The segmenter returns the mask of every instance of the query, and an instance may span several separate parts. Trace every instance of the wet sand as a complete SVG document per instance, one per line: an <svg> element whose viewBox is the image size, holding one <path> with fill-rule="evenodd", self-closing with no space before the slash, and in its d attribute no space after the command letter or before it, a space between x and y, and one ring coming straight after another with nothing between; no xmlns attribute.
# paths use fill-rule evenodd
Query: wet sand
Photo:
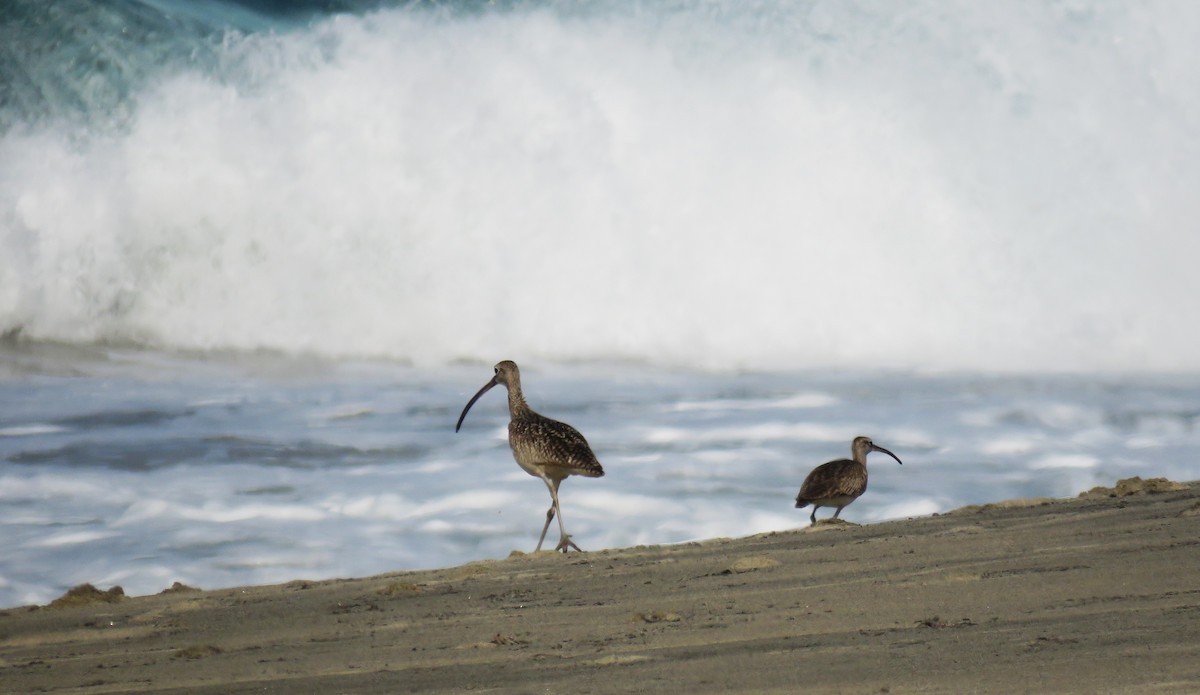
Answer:
<svg viewBox="0 0 1200 695"><path fill-rule="evenodd" d="M739 539L561 555L542 553L439 570L396 573L366 578L204 591L186 590L129 599L114 591L68 606L0 610L0 692L350 693L455 692L891 692L1200 692L1200 482L1154 493L1139 484L1068 500L1017 501L868 526L825 524L809 529L798 511L798 530Z"/></svg>

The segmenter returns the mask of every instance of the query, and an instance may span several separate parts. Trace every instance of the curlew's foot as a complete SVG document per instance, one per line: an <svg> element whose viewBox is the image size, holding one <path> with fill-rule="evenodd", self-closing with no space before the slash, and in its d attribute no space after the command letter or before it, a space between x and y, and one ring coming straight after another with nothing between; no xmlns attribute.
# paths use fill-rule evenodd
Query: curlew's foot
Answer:
<svg viewBox="0 0 1200 695"><path fill-rule="evenodd" d="M570 540L570 536L568 535L562 537L556 547L556 551L567 553L569 549L573 549L579 552L583 552L574 542Z"/></svg>

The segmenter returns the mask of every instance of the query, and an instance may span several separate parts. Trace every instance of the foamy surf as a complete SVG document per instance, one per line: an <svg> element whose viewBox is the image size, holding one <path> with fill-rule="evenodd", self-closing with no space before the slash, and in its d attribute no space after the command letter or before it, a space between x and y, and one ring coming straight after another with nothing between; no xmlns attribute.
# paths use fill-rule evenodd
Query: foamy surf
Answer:
<svg viewBox="0 0 1200 695"><path fill-rule="evenodd" d="M502 397L482 399L461 433L454 434L454 416L490 370L484 365L429 369L386 363L297 362L291 377L282 359L257 372L239 362L114 350L91 364L72 357L70 376L43 360L47 373L0 380L1 427L29 429L25 436L0 438L0 605L43 603L79 583L120 583L129 594L155 593L177 581L206 588L373 574L392 570L449 566L531 550L550 501L542 484L516 467L505 439L506 405ZM842 516L861 524L1007 499L1067 496L1132 475L1195 479L1200 385L1194 378L988 377L865 372L720 375L607 364L540 365L525 366L526 392L537 411L571 422L585 434L606 468L604 479L564 482L563 509L577 544L589 549L741 536L804 526L808 519L791 508L799 484L814 465L848 455L851 436L866 433L904 458L904 467L872 464L869 490ZM127 417L133 404L139 413L175 413L170 419ZM703 409L670 407L675 403L704 403ZM59 427L66 421L92 423L87 427ZM837 395L815 404L812 393Z"/></svg>

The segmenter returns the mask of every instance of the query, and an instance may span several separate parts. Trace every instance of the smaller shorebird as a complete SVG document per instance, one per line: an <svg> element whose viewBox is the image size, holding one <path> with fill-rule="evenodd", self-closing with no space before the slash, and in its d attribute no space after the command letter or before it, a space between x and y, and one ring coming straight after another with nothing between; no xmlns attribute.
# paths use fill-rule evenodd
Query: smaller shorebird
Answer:
<svg viewBox="0 0 1200 695"><path fill-rule="evenodd" d="M508 392L510 422L508 427L509 441L516 462L528 473L543 480L549 489L552 500L535 552L539 552L551 521L557 514L561 535L556 550L566 553L571 548L580 550L566 532L557 495L560 483L568 476L600 477L604 475L602 467L583 436L571 426L536 413L528 406L523 396L518 366L513 361L506 360L495 365L495 376L473 396L464 408L456 425L457 432L471 407L481 396L496 385L503 384Z"/></svg>
<svg viewBox="0 0 1200 695"><path fill-rule="evenodd" d="M837 519L841 511L865 492L868 483L867 454L873 451L885 453L901 464L900 459L890 451L874 444L868 436L857 436L852 443L852 459L839 459L822 464L811 471L804 481L797 497L795 507L800 509L812 503L813 510L810 518L813 524L817 523L816 512L819 507L837 507L831 519Z"/></svg>

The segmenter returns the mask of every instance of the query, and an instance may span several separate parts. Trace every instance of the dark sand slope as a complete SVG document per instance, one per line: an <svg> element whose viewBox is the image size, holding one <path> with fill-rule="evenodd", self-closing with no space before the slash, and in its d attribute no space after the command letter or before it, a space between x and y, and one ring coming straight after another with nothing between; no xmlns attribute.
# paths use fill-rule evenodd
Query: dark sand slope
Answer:
<svg viewBox="0 0 1200 695"><path fill-rule="evenodd" d="M55 691L326 692L742 692L1200 692L1200 483L1175 491L992 505L931 517L865 526L833 525L735 540L562 555L547 553L442 570L392 574L373 578L159 595L63 608L17 608L0 611L0 688L4 693Z"/></svg>

